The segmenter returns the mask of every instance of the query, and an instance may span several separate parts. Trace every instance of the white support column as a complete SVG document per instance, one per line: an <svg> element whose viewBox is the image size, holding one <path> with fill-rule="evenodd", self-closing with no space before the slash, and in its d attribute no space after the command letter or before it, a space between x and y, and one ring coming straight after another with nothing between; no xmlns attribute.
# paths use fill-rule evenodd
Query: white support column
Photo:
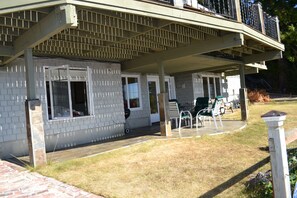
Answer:
<svg viewBox="0 0 297 198"><path fill-rule="evenodd" d="M241 114L241 118L244 122L245 121L248 119L248 106L247 91L245 83L245 70L244 65L240 65L239 67L240 75L240 83L241 87L239 91L240 95L240 100Z"/></svg>
<svg viewBox="0 0 297 198"><path fill-rule="evenodd" d="M290 186L289 171L287 157L286 145L285 138L285 134L283 126L283 122L285 121L286 117L286 113L282 112L275 111L271 111L261 116L266 123L268 127L269 148L271 164L273 180L273 189L275 198L291 198L291 191Z"/></svg>
<svg viewBox="0 0 297 198"><path fill-rule="evenodd" d="M28 142L28 147L30 160L30 164L34 167L46 164L46 154L45 143L43 123L43 118L41 102L36 96L36 92L35 88L36 82L35 73L35 69L33 61L32 50L33 49L29 48L24 51L25 58L26 74L27 98L25 103L26 117L27 138Z"/></svg>
<svg viewBox="0 0 297 198"><path fill-rule="evenodd" d="M276 16L275 18L276 28L277 39L280 43L281 42L280 33L279 20L280 19Z"/></svg>
<svg viewBox="0 0 297 198"><path fill-rule="evenodd" d="M164 136L171 136L171 122L169 116L169 111L168 113L169 108L168 93L166 93L165 86L165 75L163 62L158 62L159 72L159 78L160 90L160 94L158 95L159 107L160 121L160 125L161 135Z"/></svg>

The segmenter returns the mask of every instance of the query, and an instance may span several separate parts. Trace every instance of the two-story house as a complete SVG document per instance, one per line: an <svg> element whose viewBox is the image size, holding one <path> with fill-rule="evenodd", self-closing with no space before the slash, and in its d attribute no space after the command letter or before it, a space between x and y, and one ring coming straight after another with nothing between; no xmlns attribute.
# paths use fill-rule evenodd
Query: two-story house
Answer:
<svg viewBox="0 0 297 198"><path fill-rule="evenodd" d="M149 125L153 122L160 121L162 135L168 135L170 131L169 121L167 115L167 98L177 98L182 102L192 101L194 97L206 95L212 97L224 93L223 80L232 75L241 75L241 99L243 120L246 116L244 73L249 72L256 72L260 69L266 69L264 62L280 58L285 47L280 43L278 19L263 12L260 4L253 4L245 0L204 0L200 1L188 0L25 0L16 0L0 2L0 158L31 154L31 160L42 160L44 152L112 138L124 135L124 127L126 120L132 128ZM125 120L123 108L128 108L132 111L129 119Z"/></svg>

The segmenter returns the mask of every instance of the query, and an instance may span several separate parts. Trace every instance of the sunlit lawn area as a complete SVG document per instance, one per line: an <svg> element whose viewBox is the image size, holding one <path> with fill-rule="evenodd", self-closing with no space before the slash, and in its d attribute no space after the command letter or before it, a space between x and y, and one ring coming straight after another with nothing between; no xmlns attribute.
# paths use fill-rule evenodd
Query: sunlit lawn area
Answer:
<svg viewBox="0 0 297 198"><path fill-rule="evenodd" d="M59 180L76 186L90 192L107 197L197 197L202 196L207 197L211 197L215 195L219 197L244 197L248 196L244 192L244 183L249 179L249 171L243 172L260 161L268 157L268 153L264 149L267 145L267 129L260 115L272 110L276 110L283 111L288 113L285 125L285 130L290 130L297 127L297 102L291 102L289 103L276 103L253 105L250 106L250 117L247 127L241 131L228 134L213 136L205 136L198 138L167 140L154 140L112 152L103 154L93 157L73 160L60 163L54 163L36 170L42 174L53 177ZM228 115L229 119L239 119L239 111ZM256 171L269 169L269 163L264 166L259 166L260 169Z"/></svg>

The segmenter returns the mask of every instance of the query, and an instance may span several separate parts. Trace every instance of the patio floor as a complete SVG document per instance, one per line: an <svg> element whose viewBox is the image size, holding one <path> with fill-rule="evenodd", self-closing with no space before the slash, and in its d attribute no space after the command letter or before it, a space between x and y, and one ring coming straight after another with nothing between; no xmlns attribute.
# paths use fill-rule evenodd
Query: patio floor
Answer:
<svg viewBox="0 0 297 198"><path fill-rule="evenodd" d="M168 137L161 136L160 130L159 123L156 123L151 126L134 129L131 129L129 134L119 138L109 140L104 142L100 142L89 144L79 146L79 147L47 153L47 160L51 162L56 162L68 160L77 158L88 157L93 155L97 155L101 153L108 152L144 142L149 140L160 139L184 138L193 137L198 137L204 135L214 135L224 133L228 133L234 131L240 130L246 126L246 122L241 121L237 121L223 120L223 127L221 127L217 130L215 127L213 122L210 123L206 122L204 127L199 127L197 131L194 125L192 129L186 127L182 129L180 134L178 129L172 129L172 136ZM8 160L21 165L27 164L29 160L28 156L15 159Z"/></svg>

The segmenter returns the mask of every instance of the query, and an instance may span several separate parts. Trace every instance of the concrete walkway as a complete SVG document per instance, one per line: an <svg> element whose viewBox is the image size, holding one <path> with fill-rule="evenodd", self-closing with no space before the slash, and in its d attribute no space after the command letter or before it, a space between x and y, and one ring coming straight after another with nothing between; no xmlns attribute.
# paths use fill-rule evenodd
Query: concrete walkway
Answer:
<svg viewBox="0 0 297 198"><path fill-rule="evenodd" d="M24 197L37 198L55 198L59 197L63 198L74 197L94 198L100 197L95 195L81 190L77 188L47 177L45 177L37 173L27 171L26 169L20 167L9 162L3 161L0 160L0 197L9 198L15 198L19 197L26 198Z"/></svg>

